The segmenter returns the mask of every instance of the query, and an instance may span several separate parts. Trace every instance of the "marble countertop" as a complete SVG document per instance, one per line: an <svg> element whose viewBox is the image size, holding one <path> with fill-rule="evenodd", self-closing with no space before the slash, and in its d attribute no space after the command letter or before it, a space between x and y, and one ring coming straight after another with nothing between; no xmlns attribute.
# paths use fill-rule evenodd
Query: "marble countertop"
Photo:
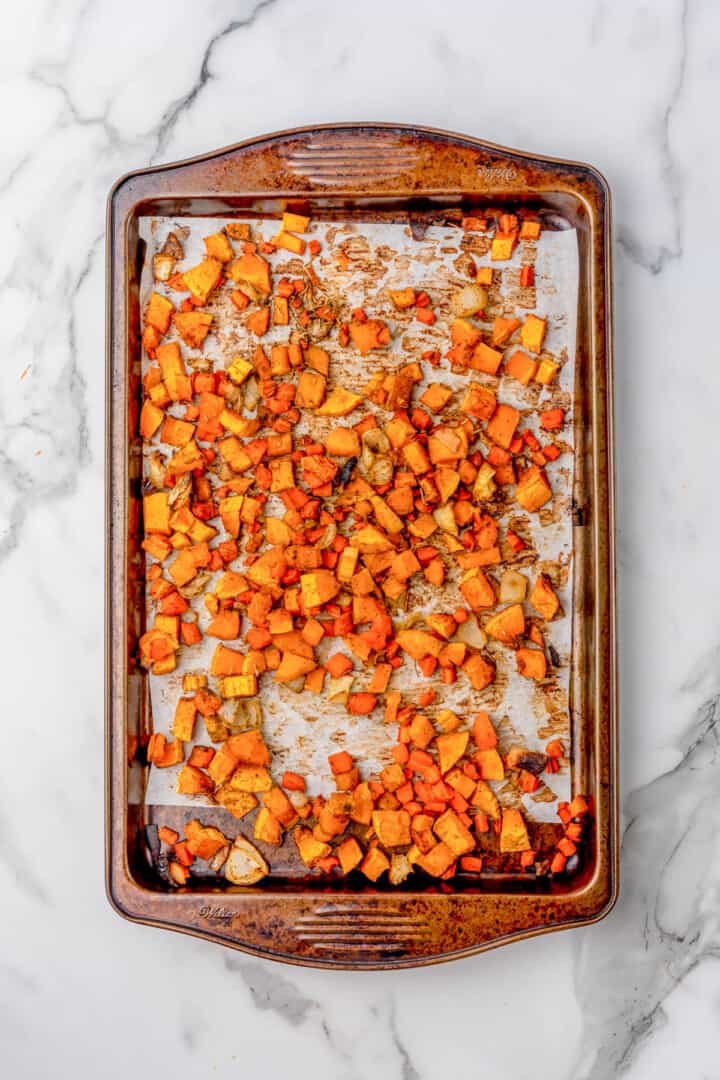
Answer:
<svg viewBox="0 0 720 1080"><path fill-rule="evenodd" d="M720 1045L720 577L712 561L720 529L715 428L720 383L712 321L717 290L718 180L720 159L714 125L720 78L720 10L698 0L519 3L512 8L463 0L447 3L214 0L213 4L27 0L22 16L2 21L3 136L0 153L1 316L5 353L0 404L0 570L4 603L4 764L0 796L0 1041L6 1073L16 1079L66 1075L232 1077L243 1071L326 1080L423 1080L484 1075L494 1080L717 1077ZM588 161L603 170L613 188L615 221L617 458L623 836L621 898L614 912L597 927L530 940L469 960L418 971L354 975L281 967L195 940L129 924L113 914L103 895L103 456L105 196L116 177L128 170L188 156L265 131L312 122L390 119L454 129L523 149Z"/></svg>

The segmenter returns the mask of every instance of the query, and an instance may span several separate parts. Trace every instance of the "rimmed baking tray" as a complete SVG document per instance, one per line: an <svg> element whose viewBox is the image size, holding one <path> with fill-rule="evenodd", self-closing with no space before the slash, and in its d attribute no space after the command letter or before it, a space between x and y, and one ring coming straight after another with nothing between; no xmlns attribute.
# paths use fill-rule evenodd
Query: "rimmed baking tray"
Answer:
<svg viewBox="0 0 720 1080"><path fill-rule="evenodd" d="M534 156L439 130L376 124L352 124L292 130L268 135L182 162L128 174L116 183L107 202L107 474L106 717L107 891L115 910L129 919L200 936L269 958L315 966L363 969L405 967L452 959L537 933L594 922L610 910L617 894L615 582L614 577L610 195L604 177L587 165ZM571 675L572 789L592 797L592 826L576 874L557 879L505 873L422 886L410 880L401 890L320 879L270 876L255 888L238 888L200 879L184 890L170 888L148 846L148 826L157 816L143 798L145 767L133 752L147 722L143 676L133 660L144 604L143 560L139 557L140 446L135 432L140 388L140 276L145 254L138 224L145 216L279 216L289 206L323 217L422 223L445 209L471 213L489 205L525 206L576 229L579 248L579 295L574 413L576 455L573 500L573 634Z"/></svg>

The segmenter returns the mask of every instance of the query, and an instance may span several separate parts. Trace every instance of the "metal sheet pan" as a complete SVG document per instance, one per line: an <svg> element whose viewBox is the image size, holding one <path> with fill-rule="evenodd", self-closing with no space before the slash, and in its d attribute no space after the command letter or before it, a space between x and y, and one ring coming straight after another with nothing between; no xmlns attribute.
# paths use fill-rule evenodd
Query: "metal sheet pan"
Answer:
<svg viewBox="0 0 720 1080"><path fill-rule="evenodd" d="M359 968L407 966L448 959L530 934L599 919L611 906L617 890L617 822L615 802L615 729L616 725L612 476L609 194L603 177L587 166L538 158L442 132L377 125L350 125L287 132L265 137L189 161L129 175L115 184L108 205L107 724L108 894L116 909L130 918L204 936L266 956L298 963ZM134 435L140 365L138 288L145 254L139 222L150 216L277 217L290 205L333 220L397 222L421 229L443 212L503 204L527 205L577 230L580 270L574 403L576 458L573 500L573 635L570 679L573 788L593 796L593 833L577 875L563 882L497 872L478 882L456 879L446 892L407 883L402 890L348 887L344 883L271 876L255 889L218 888L215 881L171 892L148 851L145 826L158 812L144 803L142 766L127 753L147 722L146 678L132 667L132 645L143 619L142 562L137 555L141 449ZM173 808L177 824L193 815L193 809ZM172 825L166 806L161 820Z"/></svg>

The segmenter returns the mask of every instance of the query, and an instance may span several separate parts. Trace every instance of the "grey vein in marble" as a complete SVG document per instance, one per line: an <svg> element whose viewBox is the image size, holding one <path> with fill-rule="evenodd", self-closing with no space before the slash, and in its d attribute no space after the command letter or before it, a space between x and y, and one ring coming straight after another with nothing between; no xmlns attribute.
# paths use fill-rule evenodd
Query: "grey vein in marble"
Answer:
<svg viewBox="0 0 720 1080"><path fill-rule="evenodd" d="M309 1012L318 1007L316 1002L302 995L298 989L291 981L269 966L238 959L234 956L228 956L223 959L227 970L239 973L248 988L256 1008L273 1011L293 1026L301 1024L306 1018Z"/></svg>
<svg viewBox="0 0 720 1080"><path fill-rule="evenodd" d="M397 1022L397 1013L395 1000L393 999L389 1012L389 1025L393 1044L400 1058L401 1066L401 1080L421 1080L421 1077L412 1060L409 1051L400 1037Z"/></svg>
<svg viewBox="0 0 720 1080"><path fill-rule="evenodd" d="M687 65L689 0L682 0L679 21L678 36L679 44L675 78L671 86L667 102L660 120L660 136L659 141L662 178L667 191L672 215L673 240L670 247L663 245L655 252L638 238L637 230L624 225L618 229L618 246L634 262L654 275L660 274L668 262L679 259L683 253L682 190L681 175L671 143L671 125L673 116L683 92Z"/></svg>
<svg viewBox="0 0 720 1080"><path fill-rule="evenodd" d="M188 91L181 97L170 105L164 114L156 130L157 142L156 148L149 160L150 164L154 164L164 151L179 119L189 110L213 75L210 69L212 54L219 43L239 30L251 28L263 11L275 5L279 0L259 0L246 17L231 20L211 37L203 53L198 76Z"/></svg>

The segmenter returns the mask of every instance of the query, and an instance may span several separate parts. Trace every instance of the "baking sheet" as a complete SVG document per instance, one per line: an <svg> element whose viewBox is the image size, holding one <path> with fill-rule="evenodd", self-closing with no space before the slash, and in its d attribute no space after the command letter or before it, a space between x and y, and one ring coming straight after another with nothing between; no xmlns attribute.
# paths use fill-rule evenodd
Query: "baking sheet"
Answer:
<svg viewBox="0 0 720 1080"><path fill-rule="evenodd" d="M353 348L340 349L336 335L320 343L332 355L328 387L337 384L361 392L376 368L391 370L436 347L444 354L449 345L449 295L468 280L464 265L470 256L477 266L492 265L501 281L486 310L488 330L495 315L535 312L549 320L543 353L564 362L553 388L525 387L511 379L500 379L500 399L522 410L559 404L568 409L563 441L571 448L578 278L578 251L575 230L543 231L537 243L520 243L511 261L490 264L488 237L451 226L430 226L419 241L404 224L313 222L308 238L320 239L323 252L313 262L329 299L342 299L349 310L361 305L370 317L381 317L394 329L391 346L362 359ZM526 568L530 587L541 568L552 572L565 615L544 628L548 653L551 645L560 664L549 666L549 678L542 687L517 675L512 651L494 642L487 647L497 664L497 683L479 694L461 673L453 687L422 676L410 658L393 675L390 685L412 703L429 685L438 689L436 704L423 710L430 716L445 707L469 719L482 707L490 713L497 728L501 753L518 744L541 751L550 737L562 737L570 758L569 683L572 630L572 519L573 455L565 454L546 468L554 493L553 502L536 515L525 514L511 499L500 527L523 525L538 551L540 561ZM342 747L358 758L365 778L388 764L396 730L384 723L380 707L370 717L350 717L341 703L328 703L322 695L297 694L266 675L260 677L265 737L273 753L271 772L278 780L286 768L305 774L310 794L334 789L326 755ZM143 218L140 233L148 246L140 285L143 308L152 290L163 291L152 279L152 257L172 230L180 236L186 253L179 270L195 265L204 255L203 237L224 227L226 218ZM169 734L184 672L207 671L217 640L204 637L200 645L180 650L177 670L168 676L149 676L153 730ZM202 355L213 357L216 368L224 368L235 354L251 357L258 339L246 332L224 289L208 305L221 329L206 339ZM506 781L492 784L503 806L522 804L529 818L538 821L556 820L557 801L570 798L571 777L568 760L535 794L522 796ZM444 558L449 574L442 591L413 581L408 592L407 619L431 610L447 611L464 602L456 586L460 576L451 557ZM438 321L430 328L393 309L384 290L411 285L424 289L431 297ZM150 769L145 801L154 805L211 804L203 797L178 796L175 791L178 768ZM445 360L436 368L423 361L424 383L441 382L460 392L472 380L496 386L497 380L476 372L453 374ZM304 261L281 250L270 257L274 276L300 276ZM320 442L333 421L304 417L295 434L310 431ZM535 289L519 288L519 267L534 262ZM250 221L255 234L270 239L277 231L277 221ZM288 327L271 327L261 343L287 342ZM380 424L391 415L367 402L344 423L355 423L365 411L377 411ZM340 638L322 642L318 656L344 648ZM192 603L203 629L210 619L200 598ZM353 691L365 689L371 673L359 670ZM281 515L284 509L278 497L271 497L266 512ZM200 716L195 741L210 744ZM444 415L449 417L461 398L458 392ZM150 444L147 454L160 448L167 454L167 446ZM243 571L243 552L232 567ZM533 427L537 418L524 416L524 425ZM339 249L345 253L344 267L336 257ZM143 372L150 362L143 356Z"/></svg>

